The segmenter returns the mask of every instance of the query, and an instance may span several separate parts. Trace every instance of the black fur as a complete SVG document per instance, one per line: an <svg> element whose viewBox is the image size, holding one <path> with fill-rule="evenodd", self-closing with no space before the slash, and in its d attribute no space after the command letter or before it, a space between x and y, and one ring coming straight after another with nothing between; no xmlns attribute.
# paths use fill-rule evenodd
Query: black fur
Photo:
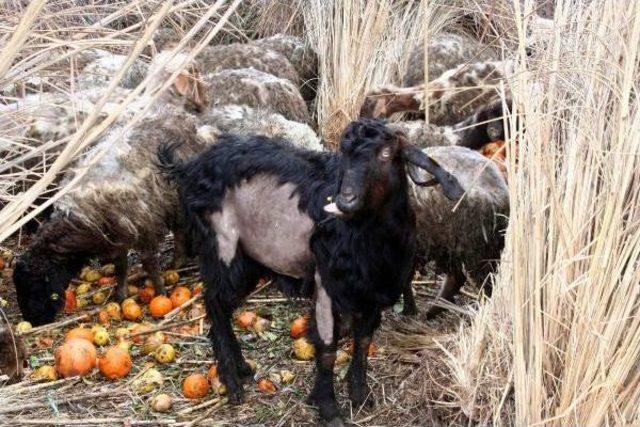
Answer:
<svg viewBox="0 0 640 427"><path fill-rule="evenodd" d="M36 326L52 322L57 314L64 306L65 291L70 281L90 258L99 254L107 254L107 248L100 247L96 242L101 241L87 229L80 233L68 225L72 222L60 217L54 217L40 228L38 235L27 251L18 257L13 274L13 281L16 288L17 301L24 319ZM68 249L75 248L74 252Z"/></svg>
<svg viewBox="0 0 640 427"><path fill-rule="evenodd" d="M205 297L207 310L213 325L210 335L220 366L221 377L228 387L231 402L242 401L241 379L250 373L233 332L230 321L233 311L251 291L260 275L267 274L278 278L278 274L242 253L240 245L229 267L219 259L215 234L209 222L211 214L220 210L227 190L243 181L266 175L278 177L280 183L294 183L299 199L299 209L307 214L316 224L310 240L310 247L314 257L304 280L281 277L292 287L313 283L316 270L331 301L334 318L333 342L326 344L320 338L314 321L311 335L316 347L317 378L310 399L318 405L323 420L337 420L340 416L333 388L333 369L340 320L346 316L353 318L352 332L355 340L355 355L349 372L350 394L353 402L359 406L369 397L366 382L367 349L373 333L380 323L381 311L396 303L412 273L415 249L415 218L407 194L408 183L402 154L405 142L379 121L363 119L350 125L343 136L340 154L305 151L293 147L285 141L257 136L249 137L226 135L221 137L219 143L185 164L174 161L171 146L160 149L159 159L164 169L178 182L181 199L196 251L200 257L202 275L207 284ZM340 200L353 185L361 203L357 210L342 218L330 216L324 210L328 197ZM384 147L388 147L391 158L381 157Z"/></svg>
<svg viewBox="0 0 640 427"><path fill-rule="evenodd" d="M497 99L480 109L474 114L462 122L455 126L461 128L467 128L460 134L460 141L457 145L475 150L479 150L486 144L495 141L506 141L506 136L504 132L503 119L505 113L503 110L503 103L501 99ZM512 104L511 99L507 99L505 103L509 108Z"/></svg>

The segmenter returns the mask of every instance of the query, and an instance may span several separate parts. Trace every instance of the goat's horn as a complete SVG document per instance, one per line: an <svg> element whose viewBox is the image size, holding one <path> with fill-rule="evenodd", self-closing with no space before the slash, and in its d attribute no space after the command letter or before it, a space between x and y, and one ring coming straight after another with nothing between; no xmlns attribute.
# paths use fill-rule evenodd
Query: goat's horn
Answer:
<svg viewBox="0 0 640 427"><path fill-rule="evenodd" d="M433 159L418 148L410 145L403 150L403 156L406 161L425 170L434 176L435 180L441 184L444 195L451 200L455 201L462 197L464 190L456 178L442 167ZM411 178L413 179L412 173L410 173Z"/></svg>

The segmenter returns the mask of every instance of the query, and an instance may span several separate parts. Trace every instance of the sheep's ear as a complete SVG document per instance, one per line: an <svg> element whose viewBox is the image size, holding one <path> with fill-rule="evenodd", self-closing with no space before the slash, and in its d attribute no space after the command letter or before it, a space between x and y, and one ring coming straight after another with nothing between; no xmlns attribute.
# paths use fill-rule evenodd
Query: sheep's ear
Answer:
<svg viewBox="0 0 640 427"><path fill-rule="evenodd" d="M199 74L197 70L193 70L190 72L184 71L179 74L176 78L173 85L176 92L195 108L198 112L202 112L208 104L208 102L205 85L201 82Z"/></svg>
<svg viewBox="0 0 640 427"><path fill-rule="evenodd" d="M404 146L402 153L404 158L408 164L409 175L414 182L418 185L434 185L433 180L425 181L419 178L417 172L412 170L412 165L416 166L428 172L434 176L434 180L442 186L443 192L448 199L456 201L464 195L464 190L456 178L440 166L437 162L415 146Z"/></svg>

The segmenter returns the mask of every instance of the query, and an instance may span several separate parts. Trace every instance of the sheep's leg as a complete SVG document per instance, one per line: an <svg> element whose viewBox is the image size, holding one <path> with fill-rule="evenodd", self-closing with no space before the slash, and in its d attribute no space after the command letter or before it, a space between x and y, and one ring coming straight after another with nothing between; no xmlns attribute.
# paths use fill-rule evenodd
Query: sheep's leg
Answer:
<svg viewBox="0 0 640 427"><path fill-rule="evenodd" d="M128 263L127 254L126 252L116 257L113 261L115 266L115 274L117 282L116 291L116 297L118 301L123 301L127 296L127 281Z"/></svg>
<svg viewBox="0 0 640 427"><path fill-rule="evenodd" d="M178 212L173 222L172 229L174 240L174 255L172 264L175 269L180 268L186 264L190 253L188 246L187 231L187 226L183 213Z"/></svg>
<svg viewBox="0 0 640 427"><path fill-rule="evenodd" d="M370 398L370 390L366 378L368 366L368 354L373 334L380 322L381 316L379 311L354 316L353 334L354 340L354 349L353 358L348 372L349 384L349 393L353 404L358 408L367 402L369 406L374 406L374 399Z"/></svg>
<svg viewBox="0 0 640 427"><path fill-rule="evenodd" d="M331 425L343 425L334 390L334 368L336 357L338 334L340 329L338 318L334 315L332 301L321 284L319 276L316 273L316 295L312 331L312 337L316 351L316 377L314 386L308 400L318 407L321 418Z"/></svg>
<svg viewBox="0 0 640 427"><path fill-rule="evenodd" d="M405 284L403 291L403 314L409 316L415 316L418 312L417 306L412 288L412 278L410 274Z"/></svg>
<svg viewBox="0 0 640 427"><path fill-rule="evenodd" d="M149 278L152 282L157 295L166 295L166 290L164 285L164 281L160 274L160 270L158 257L155 251L145 251L140 254L141 258L142 265L144 269L147 273Z"/></svg>
<svg viewBox="0 0 640 427"><path fill-rule="evenodd" d="M174 239L174 255L172 264L175 269L180 268L184 266L187 262L188 257L187 254L188 253L187 246L187 238L186 233L184 229L177 229L173 231Z"/></svg>
<svg viewBox="0 0 640 427"><path fill-rule="evenodd" d="M497 266L498 265L496 261L482 261L480 265L473 269L470 269L470 278L474 283L474 284L486 298L490 298L492 294L492 282L490 278L490 275L496 272Z"/></svg>
<svg viewBox="0 0 640 427"><path fill-rule="evenodd" d="M445 300L454 303L454 298L459 292L465 282L465 278L464 274L460 268L456 268L454 271L447 273L438 294L437 298ZM445 309L441 307L432 305L428 310L426 314L426 319L432 319L442 313Z"/></svg>

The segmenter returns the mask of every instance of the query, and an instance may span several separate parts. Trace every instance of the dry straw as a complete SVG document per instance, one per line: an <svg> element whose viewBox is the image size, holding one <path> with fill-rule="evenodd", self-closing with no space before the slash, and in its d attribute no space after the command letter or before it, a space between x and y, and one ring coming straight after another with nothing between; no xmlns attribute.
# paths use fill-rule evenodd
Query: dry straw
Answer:
<svg viewBox="0 0 640 427"><path fill-rule="evenodd" d="M447 362L454 381L448 393L467 416L476 421L525 425L595 425L640 423L640 371L637 359L640 352L640 268L640 118L638 101L640 28L640 4L631 1L622 9L616 1L601 0L589 2L558 1L553 32L545 48L529 59L525 54L527 22L518 16L530 16L530 1L522 11L517 1L515 8L519 42L515 53L520 59L512 88L517 108L526 118L526 133L518 135L518 163L512 146L509 178L512 207L506 247L493 301L481 307L470 328L461 330Z"/></svg>
<svg viewBox="0 0 640 427"><path fill-rule="evenodd" d="M320 63L319 67L320 81L318 90L316 110L320 133L328 144L335 147L340 135L348 123L357 117L365 95L373 87L386 83L399 84L412 49L425 40L427 30L434 33L452 19L451 9L429 4L429 1L411 1L400 3L389 0L370 1L360 0L333 1L310 0L303 10L308 39L318 52Z"/></svg>
<svg viewBox="0 0 640 427"><path fill-rule="evenodd" d="M145 90L151 93L150 100L155 100L168 88L179 73L188 63L220 30L240 2L236 0L230 4L212 28L202 35L181 65L161 87L150 88L148 84L157 79L152 75L148 76L112 111L98 123L98 119L104 116L102 109L133 62L140 56L162 21L171 13L183 12L192 2L184 2L177 6L171 1L165 1L145 20L143 30L133 41L127 60L110 81L99 100L80 124L77 131L67 139L38 145L28 141L22 143L18 140L8 141L0 147L3 154L11 165L22 165L37 155L44 156L46 165L40 170L34 167L25 171L2 175L0 189L9 192L16 189L14 184L25 176L36 177L35 181L24 191L15 196L4 194L4 199L8 201L0 211L0 242L14 233L24 224L69 191L83 177L86 170L80 171L68 185L59 189L38 206L34 206L35 200L46 193L60 172L73 162L82 151L99 137L110 125L116 121L128 105ZM175 48L175 52L180 51L208 24L225 2L219 0L197 16L196 21ZM57 42L37 47L31 54L41 69L51 65L50 48L58 46ZM30 25L36 20L36 16L42 7L28 6L17 28L16 34L23 34L22 28ZM16 50L25 43L26 36L19 35L12 38L0 55L9 58L17 57ZM117 11L90 27L95 32L95 27L122 17L127 8ZM145 109L126 122L123 131L131 127L144 115ZM14 67L15 82L27 76L16 71L24 67L19 61ZM101 42L94 42L83 48L101 46ZM138 29L142 24L136 23L126 30ZM87 34L83 32L70 36L74 40L82 38L77 35ZM73 92L69 96L69 104L74 105ZM52 153L46 150L59 147L60 151ZM68 41L65 45L74 46L74 42ZM78 53L83 49L75 49L71 53ZM96 155L95 160L99 160L102 155ZM63 55L59 61L71 55ZM32 32L31 37L35 38L36 34ZM167 57L165 63L172 58Z"/></svg>

